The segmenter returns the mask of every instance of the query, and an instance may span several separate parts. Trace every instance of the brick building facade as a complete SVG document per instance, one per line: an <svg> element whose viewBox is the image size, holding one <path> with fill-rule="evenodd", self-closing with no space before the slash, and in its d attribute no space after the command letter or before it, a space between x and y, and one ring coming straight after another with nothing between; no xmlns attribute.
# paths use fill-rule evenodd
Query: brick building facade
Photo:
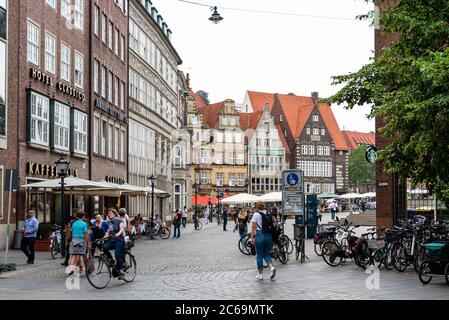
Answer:
<svg viewBox="0 0 449 320"><path fill-rule="evenodd" d="M397 176L384 172L384 167L381 161L376 161L376 210L377 224L385 226L393 226L395 222L405 216L406 206L405 186L400 184ZM393 41L397 39L398 34L392 34L388 36L381 36L381 29L375 29L375 53L377 57L382 52L383 48L388 47ZM390 143L389 139L380 134L379 130L382 128L385 123L383 118L377 117L375 121L376 132L375 135L376 146L379 151ZM385 2L381 4L378 4L381 11L386 9L390 5Z"/></svg>
<svg viewBox="0 0 449 320"><path fill-rule="evenodd" d="M89 175L88 146L88 132L87 123L89 107L89 2L77 0L55 1L39 0L11 1L7 2L8 32L8 73L15 76L8 77L8 97L6 107L6 127L4 141L0 155L2 169L19 169L20 184L31 183L50 178L56 178L54 163L62 153L69 157L72 175L87 179ZM49 221L60 215L60 196L51 192L37 191L26 191L21 187L17 198L13 199L12 212L18 212L12 218L13 227L24 219L24 213L27 208L34 208L40 221ZM1 213L7 213L6 204L2 203Z"/></svg>
<svg viewBox="0 0 449 320"><path fill-rule="evenodd" d="M128 33L128 7L126 1L94 0L88 2L90 6L89 11L91 15L90 43L91 57L90 66L92 78L90 91L91 99L89 107L91 115L89 126L92 133L90 141L90 167L89 180L127 183L128 143ZM119 203L123 205L124 197L119 202L117 198L93 197L93 207L96 214L101 207L110 207Z"/></svg>

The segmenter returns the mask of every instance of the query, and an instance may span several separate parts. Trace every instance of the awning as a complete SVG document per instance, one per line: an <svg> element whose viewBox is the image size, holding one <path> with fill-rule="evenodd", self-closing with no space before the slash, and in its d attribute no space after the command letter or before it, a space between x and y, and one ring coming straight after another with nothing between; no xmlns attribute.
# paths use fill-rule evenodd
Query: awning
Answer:
<svg viewBox="0 0 449 320"><path fill-rule="evenodd" d="M97 196L115 197L126 196L150 196L152 192L151 188L144 188L127 184L120 185L104 181L97 182L80 178L68 177L64 179L64 186L67 193L72 194L90 196L88 195ZM49 179L47 180L25 185L21 187L30 188L55 189L61 189L60 179ZM154 192L157 197L168 197L171 195L163 190L154 189Z"/></svg>
<svg viewBox="0 0 449 320"><path fill-rule="evenodd" d="M231 196L223 200L222 203L227 204L237 204L242 203L240 204L250 203L254 203L258 201L259 201L259 197L257 196L245 193L241 193L243 194L239 194Z"/></svg>
<svg viewBox="0 0 449 320"><path fill-rule="evenodd" d="M218 198L214 197L210 197L210 199L208 195L203 196L199 195L195 196L194 194L192 197L192 203L194 206L197 200L198 205L200 205L205 206L209 204L209 199L211 203L212 204L218 204ZM231 196L227 194L224 194L223 198L220 198L220 202L221 202L225 199L229 198Z"/></svg>

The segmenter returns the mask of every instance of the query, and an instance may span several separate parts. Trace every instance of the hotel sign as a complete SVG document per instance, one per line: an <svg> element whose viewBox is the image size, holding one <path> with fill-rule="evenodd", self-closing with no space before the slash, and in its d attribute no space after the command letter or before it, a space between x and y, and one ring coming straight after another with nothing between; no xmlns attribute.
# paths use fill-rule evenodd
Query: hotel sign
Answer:
<svg viewBox="0 0 449 320"><path fill-rule="evenodd" d="M57 82L59 83L56 83L56 89L57 91L81 101L85 101L85 94L84 94L80 91L76 90L69 86L61 82ZM51 77L45 73L35 68L30 68L30 78L34 79L45 84L49 86L53 86L53 82Z"/></svg>
<svg viewBox="0 0 449 320"><path fill-rule="evenodd" d="M26 173L29 175L39 176L50 177L58 177L58 173L59 173L56 166L51 165L41 164L31 162L27 162L26 167ZM69 169L68 176L78 177L78 170L75 170Z"/></svg>
<svg viewBox="0 0 449 320"><path fill-rule="evenodd" d="M64 94L79 100L82 101L86 100L85 99L85 95L80 91L76 90L69 86L61 82L58 82L56 86L57 90L58 91L64 93Z"/></svg>
<svg viewBox="0 0 449 320"><path fill-rule="evenodd" d="M38 81L50 86L53 84L52 79L46 74L34 68L30 68L30 77Z"/></svg>

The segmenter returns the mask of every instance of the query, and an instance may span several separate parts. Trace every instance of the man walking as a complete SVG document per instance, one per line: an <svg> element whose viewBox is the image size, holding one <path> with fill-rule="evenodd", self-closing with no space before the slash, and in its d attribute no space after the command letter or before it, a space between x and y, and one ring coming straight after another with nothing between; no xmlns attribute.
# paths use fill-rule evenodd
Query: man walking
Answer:
<svg viewBox="0 0 449 320"><path fill-rule="evenodd" d="M34 244L36 240L39 222L34 216L34 210L28 210L27 219L25 220L25 224L23 230L23 237L21 243L21 249L28 258L27 263L30 264L34 264L35 256Z"/></svg>
<svg viewBox="0 0 449 320"><path fill-rule="evenodd" d="M226 226L227 226L228 212L228 206L226 205L223 209L223 231L227 231Z"/></svg>

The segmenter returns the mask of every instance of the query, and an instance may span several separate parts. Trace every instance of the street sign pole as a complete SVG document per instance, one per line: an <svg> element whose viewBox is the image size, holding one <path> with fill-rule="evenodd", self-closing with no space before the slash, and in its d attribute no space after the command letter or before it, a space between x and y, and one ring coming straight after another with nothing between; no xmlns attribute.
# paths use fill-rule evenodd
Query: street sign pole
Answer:
<svg viewBox="0 0 449 320"><path fill-rule="evenodd" d="M13 172L14 171L10 170L9 179L9 188L8 193L9 191L8 202L8 209L7 220L6 239L6 245L5 260L5 264L8 264L9 241L10 237L10 226L11 206L11 201L13 176Z"/></svg>

